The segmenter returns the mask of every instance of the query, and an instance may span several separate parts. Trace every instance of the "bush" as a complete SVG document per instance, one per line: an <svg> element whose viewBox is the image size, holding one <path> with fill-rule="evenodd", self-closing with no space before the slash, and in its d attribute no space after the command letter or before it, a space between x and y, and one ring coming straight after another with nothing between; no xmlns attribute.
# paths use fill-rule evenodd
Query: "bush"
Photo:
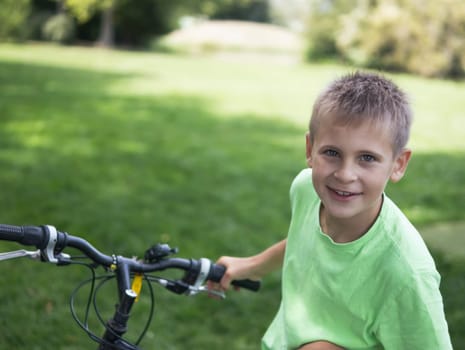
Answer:
<svg viewBox="0 0 465 350"><path fill-rule="evenodd" d="M65 14L66 13L63 13L50 17L45 23L42 29L43 37L47 40L59 43L68 43L72 41L74 37L75 31L75 24L72 18Z"/></svg>
<svg viewBox="0 0 465 350"><path fill-rule="evenodd" d="M30 0L0 0L0 40L13 40L24 39L25 35L25 23L30 11Z"/></svg>
<svg viewBox="0 0 465 350"><path fill-rule="evenodd" d="M367 2L359 2L354 6L354 1L344 0L336 0L314 6L309 24L309 32L307 36L308 46L307 58L311 59L329 57L336 57L346 59L359 66L388 70L401 70L429 77L459 77L465 75L465 2L461 0L445 0L441 1L431 0L383 0Z"/></svg>
<svg viewBox="0 0 465 350"><path fill-rule="evenodd" d="M322 3L314 2L311 7L311 13L308 20L306 35L307 42L306 57L310 60L318 60L326 58L331 58L340 56L340 53L336 43L336 36L338 29L340 26L341 15L347 12L351 7L351 0L335 0L330 3L326 2Z"/></svg>
<svg viewBox="0 0 465 350"><path fill-rule="evenodd" d="M322 17L322 18L314 20L311 30L308 31L307 36L307 46L305 54L306 58L310 60L318 60L330 57L334 57L339 55L338 49L336 43L334 33L331 31L334 27L334 21L330 18L326 17Z"/></svg>
<svg viewBox="0 0 465 350"><path fill-rule="evenodd" d="M352 62L359 65L384 69L392 69L406 71L429 77L455 77L465 74L465 4L460 0L446 0L447 4L433 0L411 1L402 2L380 1L374 6L358 7L349 14L342 17L341 25L337 37L337 45L342 54Z"/></svg>
<svg viewBox="0 0 465 350"><path fill-rule="evenodd" d="M44 27L46 22L54 15L53 12L47 11L37 11L32 13L28 20L27 33L27 38L30 40L43 40L43 32L42 28Z"/></svg>

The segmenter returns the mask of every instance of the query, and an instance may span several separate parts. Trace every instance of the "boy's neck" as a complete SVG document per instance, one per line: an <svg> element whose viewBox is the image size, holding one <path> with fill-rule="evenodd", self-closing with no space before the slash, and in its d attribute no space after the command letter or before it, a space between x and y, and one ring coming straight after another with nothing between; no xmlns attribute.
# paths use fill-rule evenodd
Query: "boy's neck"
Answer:
<svg viewBox="0 0 465 350"><path fill-rule="evenodd" d="M320 221L320 226L323 232L331 238L335 243L346 243L354 241L361 237L366 233L367 233L376 220L380 213L384 198L382 197L378 208L377 209L376 214L369 218L362 220L358 218L340 219L328 216L322 203L321 203L319 219Z"/></svg>

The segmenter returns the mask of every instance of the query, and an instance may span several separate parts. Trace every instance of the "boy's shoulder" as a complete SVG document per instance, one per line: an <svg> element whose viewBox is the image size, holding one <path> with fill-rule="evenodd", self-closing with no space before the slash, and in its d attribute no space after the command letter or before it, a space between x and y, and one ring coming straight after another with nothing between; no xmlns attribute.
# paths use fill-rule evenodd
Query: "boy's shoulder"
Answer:
<svg viewBox="0 0 465 350"><path fill-rule="evenodd" d="M378 233L385 242L383 244L387 250L392 253L387 255L391 258L384 262L394 271L398 268L405 270L408 275L415 274L426 271L436 273L435 264L430 252L418 230L392 200L385 196L383 206L377 223L375 223L379 230Z"/></svg>
<svg viewBox="0 0 465 350"><path fill-rule="evenodd" d="M312 171L310 168L306 168L299 172L299 173L294 179L291 185L290 190L290 197L293 213L297 210L305 210L319 203L319 199L317 194L313 186L312 181Z"/></svg>
<svg viewBox="0 0 465 350"><path fill-rule="evenodd" d="M298 194L303 192L314 191L312 183L312 171L309 167L305 169L301 170L293 180L290 189L291 199L295 197Z"/></svg>
<svg viewBox="0 0 465 350"><path fill-rule="evenodd" d="M306 188L310 185L312 184L312 169L310 168L305 168L298 173L293 180L291 186L291 193L294 191L301 189L302 187Z"/></svg>

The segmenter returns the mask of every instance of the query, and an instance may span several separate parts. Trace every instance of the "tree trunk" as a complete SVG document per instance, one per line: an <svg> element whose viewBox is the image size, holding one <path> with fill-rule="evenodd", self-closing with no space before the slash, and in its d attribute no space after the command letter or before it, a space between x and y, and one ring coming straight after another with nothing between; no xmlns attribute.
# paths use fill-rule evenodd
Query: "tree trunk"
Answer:
<svg viewBox="0 0 465 350"><path fill-rule="evenodd" d="M113 4L108 7L104 8L102 12L100 31L98 42L99 46L110 48L114 46L114 35L113 8Z"/></svg>

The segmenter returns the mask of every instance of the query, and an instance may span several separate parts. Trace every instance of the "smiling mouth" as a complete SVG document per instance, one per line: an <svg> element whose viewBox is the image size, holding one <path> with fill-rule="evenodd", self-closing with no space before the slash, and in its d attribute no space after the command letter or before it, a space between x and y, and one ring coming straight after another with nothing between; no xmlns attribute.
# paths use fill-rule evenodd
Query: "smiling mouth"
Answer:
<svg viewBox="0 0 465 350"><path fill-rule="evenodd" d="M341 197L349 198L350 197L357 196L363 194L360 192L352 192L342 191L331 188L329 188L332 192Z"/></svg>

